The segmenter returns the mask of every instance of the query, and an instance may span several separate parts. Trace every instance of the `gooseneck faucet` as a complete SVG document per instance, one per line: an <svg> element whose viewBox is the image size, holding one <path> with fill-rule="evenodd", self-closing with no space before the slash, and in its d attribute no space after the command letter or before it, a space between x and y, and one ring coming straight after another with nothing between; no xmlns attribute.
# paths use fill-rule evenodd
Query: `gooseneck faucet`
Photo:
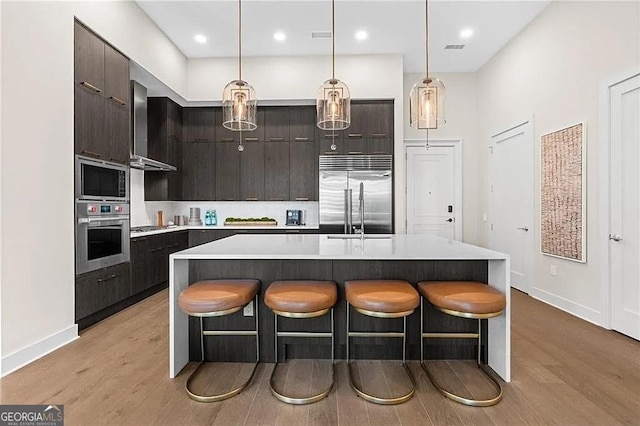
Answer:
<svg viewBox="0 0 640 426"><path fill-rule="evenodd" d="M365 232L364 225L364 184L365 183L361 182L359 188L359 205L360 225L360 229L361 239L365 240L364 239Z"/></svg>

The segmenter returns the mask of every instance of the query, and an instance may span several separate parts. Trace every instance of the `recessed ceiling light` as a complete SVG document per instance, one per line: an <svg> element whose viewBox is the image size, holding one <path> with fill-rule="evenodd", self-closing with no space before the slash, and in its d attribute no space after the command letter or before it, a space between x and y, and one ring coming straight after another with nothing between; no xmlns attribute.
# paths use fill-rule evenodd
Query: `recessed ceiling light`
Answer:
<svg viewBox="0 0 640 426"><path fill-rule="evenodd" d="M200 44L204 44L207 42L207 38L205 35L201 34L198 34L194 36L194 40L198 43Z"/></svg>
<svg viewBox="0 0 640 426"><path fill-rule="evenodd" d="M362 41L367 39L368 38L368 34L366 31L362 30L357 32L356 32L355 36L357 40Z"/></svg>
<svg viewBox="0 0 640 426"><path fill-rule="evenodd" d="M274 36L273 36L275 40L281 42L286 40L286 34L283 32L279 32L281 31L274 33Z"/></svg>
<svg viewBox="0 0 640 426"><path fill-rule="evenodd" d="M467 39L473 36L474 32L475 31L471 28L465 28L460 31L459 37L462 39Z"/></svg>

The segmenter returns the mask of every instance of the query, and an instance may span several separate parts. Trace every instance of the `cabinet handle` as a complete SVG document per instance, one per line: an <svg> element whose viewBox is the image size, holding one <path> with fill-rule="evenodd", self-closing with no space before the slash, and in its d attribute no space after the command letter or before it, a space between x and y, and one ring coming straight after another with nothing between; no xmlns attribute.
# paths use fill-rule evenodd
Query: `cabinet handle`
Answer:
<svg viewBox="0 0 640 426"><path fill-rule="evenodd" d="M351 155L356 154L363 154L363 152L361 151L350 151L347 153Z"/></svg>
<svg viewBox="0 0 640 426"><path fill-rule="evenodd" d="M371 153L374 155L384 154L388 154L387 152L383 151L375 151Z"/></svg>
<svg viewBox="0 0 640 426"><path fill-rule="evenodd" d="M309 198L307 197L297 197L296 196L295 201L309 201Z"/></svg>
<svg viewBox="0 0 640 426"><path fill-rule="evenodd" d="M208 142L208 139L204 138L198 138L200 139L195 139L195 142L198 143L203 143Z"/></svg>
<svg viewBox="0 0 640 426"><path fill-rule="evenodd" d="M151 248L150 253L152 253L158 252L164 249L166 247L160 247L158 248L152 249Z"/></svg>
<svg viewBox="0 0 640 426"><path fill-rule="evenodd" d="M284 198L282 197L277 197L273 198L270 198L269 201L284 201Z"/></svg>
<svg viewBox="0 0 640 426"><path fill-rule="evenodd" d="M109 276L109 277L97 279L97 282L100 283L108 281L116 278L118 276L114 274L113 274Z"/></svg>
<svg viewBox="0 0 640 426"><path fill-rule="evenodd" d="M167 247L169 248L174 248L179 246L179 244L172 244Z"/></svg>
<svg viewBox="0 0 640 426"><path fill-rule="evenodd" d="M92 156L98 158L102 157L101 156L101 154L91 151L86 150L82 150L81 153L87 155Z"/></svg>
<svg viewBox="0 0 640 426"><path fill-rule="evenodd" d="M235 199L233 198L224 198L224 201L235 201Z"/></svg>
<svg viewBox="0 0 640 426"><path fill-rule="evenodd" d="M86 81L82 81L80 84L85 87L97 93L101 93L102 91L102 90Z"/></svg>
<svg viewBox="0 0 640 426"><path fill-rule="evenodd" d="M335 134L325 134L324 136L325 138L334 139L339 137L339 135Z"/></svg>
<svg viewBox="0 0 640 426"><path fill-rule="evenodd" d="M348 137L352 139L358 138L362 138L362 134L348 134Z"/></svg>
<svg viewBox="0 0 640 426"><path fill-rule="evenodd" d="M386 133L373 133L371 136L374 138L385 138L387 136Z"/></svg>
<svg viewBox="0 0 640 426"><path fill-rule="evenodd" d="M222 139L221 137L221 141L224 142L233 142L234 140L234 138L223 137Z"/></svg>
<svg viewBox="0 0 640 426"><path fill-rule="evenodd" d="M109 99L117 103L118 104L123 106L126 105L126 102L114 96L110 96L110 98Z"/></svg>
<svg viewBox="0 0 640 426"><path fill-rule="evenodd" d="M295 137L294 140L297 141L309 141L309 137Z"/></svg>
<svg viewBox="0 0 640 426"><path fill-rule="evenodd" d="M247 137L246 136L245 141L257 141L260 139L257 137Z"/></svg>
<svg viewBox="0 0 640 426"><path fill-rule="evenodd" d="M245 197L245 201L257 201L260 199L257 197Z"/></svg>
<svg viewBox="0 0 640 426"><path fill-rule="evenodd" d="M330 152L325 151L324 154L327 155L339 155L340 153L336 151L328 151Z"/></svg>
<svg viewBox="0 0 640 426"><path fill-rule="evenodd" d="M286 230L286 233L298 233L301 231L299 230Z"/></svg>
<svg viewBox="0 0 640 426"><path fill-rule="evenodd" d="M270 137L270 141L282 141L285 139L282 137Z"/></svg>

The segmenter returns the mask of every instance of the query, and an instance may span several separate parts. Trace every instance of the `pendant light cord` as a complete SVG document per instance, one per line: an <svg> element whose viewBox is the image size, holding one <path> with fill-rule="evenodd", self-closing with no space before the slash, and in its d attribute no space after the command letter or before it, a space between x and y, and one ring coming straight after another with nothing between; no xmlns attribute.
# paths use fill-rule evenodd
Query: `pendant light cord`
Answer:
<svg viewBox="0 0 640 426"><path fill-rule="evenodd" d="M426 75L426 79L429 79L429 60L428 56L429 46L429 35L428 37L429 29L428 4L428 0L425 0L425 61Z"/></svg>
<svg viewBox="0 0 640 426"><path fill-rule="evenodd" d="M335 80L335 0L332 0L332 80Z"/></svg>
<svg viewBox="0 0 640 426"><path fill-rule="evenodd" d="M241 0L238 0L238 19L239 23L238 28L238 60L239 76L239 80L242 80L242 13Z"/></svg>

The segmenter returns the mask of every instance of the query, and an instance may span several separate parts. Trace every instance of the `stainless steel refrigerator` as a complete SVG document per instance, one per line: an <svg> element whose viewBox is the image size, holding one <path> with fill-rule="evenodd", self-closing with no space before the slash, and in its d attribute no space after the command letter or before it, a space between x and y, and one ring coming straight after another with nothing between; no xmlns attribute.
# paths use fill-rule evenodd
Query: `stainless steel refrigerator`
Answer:
<svg viewBox="0 0 640 426"><path fill-rule="evenodd" d="M319 217L320 233L335 234L351 234L359 232L362 219L364 219L364 233L382 234L393 233L393 203L392 194L393 182L392 155L353 155L347 156L327 155L319 157Z"/></svg>

